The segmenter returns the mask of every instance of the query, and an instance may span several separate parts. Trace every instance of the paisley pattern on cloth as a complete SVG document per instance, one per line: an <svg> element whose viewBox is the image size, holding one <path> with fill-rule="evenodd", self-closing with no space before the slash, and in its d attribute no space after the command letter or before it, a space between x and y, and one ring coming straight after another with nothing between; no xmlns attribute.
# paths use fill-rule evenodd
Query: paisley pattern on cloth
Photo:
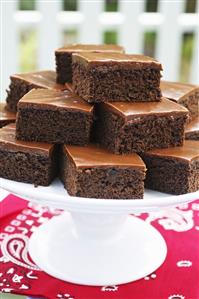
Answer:
<svg viewBox="0 0 199 299"><path fill-rule="evenodd" d="M158 229L163 236L167 244L168 250L168 254L165 262L157 271L137 281L123 285L117 286L89 287L67 283L49 276L38 268L31 259L28 253L28 242L31 235L39 226L52 217L61 214L61 211L45 208L31 203L12 195L8 195L0 204L0 291L6 293L21 294L29 296L37 296L38 298L57 299L147 299L199 299L198 279L199 273L199 200L181 206L177 208L172 208L154 213L136 215Z"/></svg>

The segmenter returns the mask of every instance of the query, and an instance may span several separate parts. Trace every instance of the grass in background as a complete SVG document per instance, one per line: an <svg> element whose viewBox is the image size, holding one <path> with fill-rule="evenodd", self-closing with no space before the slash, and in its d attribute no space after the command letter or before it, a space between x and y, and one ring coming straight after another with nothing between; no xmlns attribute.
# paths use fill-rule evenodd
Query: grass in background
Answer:
<svg viewBox="0 0 199 299"><path fill-rule="evenodd" d="M105 31L104 34L103 38L103 42L106 44L117 44L118 35L116 31Z"/></svg>
<svg viewBox="0 0 199 299"><path fill-rule="evenodd" d="M106 0L105 3L105 8L104 10L108 12L113 12L118 11L118 0Z"/></svg>
<svg viewBox="0 0 199 299"><path fill-rule="evenodd" d="M145 55L154 57L155 55L156 38L157 36L156 32L145 32L144 35L144 53Z"/></svg>
<svg viewBox="0 0 199 299"><path fill-rule="evenodd" d="M27 298L27 297L15 295L9 295L11 294L7 295L9 294L0 294L0 298L3 299L23 299Z"/></svg>
<svg viewBox="0 0 199 299"><path fill-rule="evenodd" d="M31 71L36 69L37 67L36 60L37 62L37 34L36 30L26 30L21 33L20 37L21 43L20 41L19 58L20 71L25 72Z"/></svg>
<svg viewBox="0 0 199 299"><path fill-rule="evenodd" d="M78 4L77 2L79 1L75 0L63 0L62 2L63 10L68 11L76 11L77 9Z"/></svg>
<svg viewBox="0 0 199 299"><path fill-rule="evenodd" d="M157 12L158 8L158 0L148 0L146 1L145 2L145 11L148 12Z"/></svg>
<svg viewBox="0 0 199 299"><path fill-rule="evenodd" d="M35 0L19 0L18 3L19 10L35 10Z"/></svg>
<svg viewBox="0 0 199 299"><path fill-rule="evenodd" d="M181 57L180 76L180 81L184 82L188 82L189 81L191 66L192 58L193 58L194 40L195 42L194 34L192 33L184 33L183 35L182 46Z"/></svg>
<svg viewBox="0 0 199 299"><path fill-rule="evenodd" d="M77 43L78 35L76 30L65 30L64 32L63 30L62 41L62 45L70 44L75 43Z"/></svg>

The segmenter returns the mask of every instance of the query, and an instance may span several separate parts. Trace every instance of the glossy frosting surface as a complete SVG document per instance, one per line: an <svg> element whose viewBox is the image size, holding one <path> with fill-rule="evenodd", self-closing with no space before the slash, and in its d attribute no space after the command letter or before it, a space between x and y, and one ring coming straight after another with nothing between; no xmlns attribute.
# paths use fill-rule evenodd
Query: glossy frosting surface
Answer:
<svg viewBox="0 0 199 299"><path fill-rule="evenodd" d="M124 48L120 46L112 44L107 45L103 44L104 45L100 45L86 44L88 45L82 44L70 44L72 45L67 45L63 47L56 50L56 52L80 52L84 51L89 52L112 52L112 51L121 53L124 52Z"/></svg>
<svg viewBox="0 0 199 299"><path fill-rule="evenodd" d="M160 86L163 96L173 100L178 101L185 97L190 93L197 91L199 92L199 86L194 85L190 84L181 83L177 82L161 81Z"/></svg>
<svg viewBox="0 0 199 299"><path fill-rule="evenodd" d="M161 149L155 149L147 152L146 155L148 154L150 155L164 157L169 157L181 159L188 161L191 161L195 159L199 159L199 141L189 140L185 140L184 145L180 147L176 147Z"/></svg>
<svg viewBox="0 0 199 299"><path fill-rule="evenodd" d="M77 53L73 54L73 60L76 61L82 61L88 63L105 63L109 62L114 63L127 63L136 66L152 66L161 70L162 68L161 64L156 60L150 57L142 55L138 55L119 53L94 53L85 52L81 53Z"/></svg>
<svg viewBox="0 0 199 299"><path fill-rule="evenodd" d="M68 90L61 91L46 89L32 89L31 91L26 94L22 98L19 102L18 107L21 107L25 105L36 104L38 105L38 110L40 106L47 107L58 107L68 109L81 111L89 113L91 113L93 109L93 106L89 104L80 97L74 94Z"/></svg>
<svg viewBox="0 0 199 299"><path fill-rule="evenodd" d="M46 154L50 153L54 146L53 144L44 143L40 142L28 142L17 140L16 141L15 134L16 129L15 124L10 124L0 129L0 148L1 148L9 150L27 152L32 152L39 153L43 152Z"/></svg>
<svg viewBox="0 0 199 299"><path fill-rule="evenodd" d="M48 70L46 71L41 71L28 73L18 74L12 75L11 78L15 78L23 80L31 84L37 85L39 87L52 89L63 90L67 88L63 85L59 84L56 83L56 73L57 72Z"/></svg>
<svg viewBox="0 0 199 299"><path fill-rule="evenodd" d="M13 121L16 120L16 114L5 109L6 105L5 103L0 103L0 121L13 120Z"/></svg>
<svg viewBox="0 0 199 299"><path fill-rule="evenodd" d="M65 145L65 150L69 155L74 162L77 168L96 167L108 167L113 166L128 167L132 167L145 169L145 165L139 156L135 153L127 155L116 155L110 152L105 149L101 148L96 145L90 144L90 145L83 147L77 146L73 146Z"/></svg>
<svg viewBox="0 0 199 299"><path fill-rule="evenodd" d="M115 112L120 114L124 117L129 120L139 116L146 115L152 115L156 114L161 115L178 113L179 112L184 113L188 113L187 109L176 103L169 100L165 98L162 98L162 101L158 102L115 102L103 103L102 105Z"/></svg>
<svg viewBox="0 0 199 299"><path fill-rule="evenodd" d="M199 133L199 116L197 117L190 122L186 127L185 132L194 132L198 131Z"/></svg>

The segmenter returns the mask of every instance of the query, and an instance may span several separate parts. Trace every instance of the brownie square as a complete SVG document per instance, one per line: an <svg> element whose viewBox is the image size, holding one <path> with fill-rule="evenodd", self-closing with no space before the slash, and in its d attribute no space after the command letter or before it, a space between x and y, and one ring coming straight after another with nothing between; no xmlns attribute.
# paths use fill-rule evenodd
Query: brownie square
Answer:
<svg viewBox="0 0 199 299"><path fill-rule="evenodd" d="M72 64L73 72L73 87L75 92L89 102L113 102L117 101L132 102L140 102L161 101L160 80L162 67L160 63L152 58L141 55L130 55L118 53L85 53L73 54L72 58L73 62Z"/></svg>
<svg viewBox="0 0 199 299"><path fill-rule="evenodd" d="M93 120L93 106L90 105L81 98L67 90L63 91L50 90L46 89L33 89L20 100L18 104L18 112L16 126L16 139L28 141L38 141L52 143L61 143L83 145L87 144L89 142L90 132Z"/></svg>
<svg viewBox="0 0 199 299"><path fill-rule="evenodd" d="M123 53L124 51L123 47L116 45L93 45L71 44L73 45L68 45L58 49L55 52L56 66L57 78L57 82L61 84L63 84L67 82L72 82L72 54L75 53L80 53L84 51L89 52L100 52L107 53L111 52L118 53Z"/></svg>
<svg viewBox="0 0 199 299"><path fill-rule="evenodd" d="M56 73L53 71L40 71L36 72L19 74L12 75L10 78L11 82L7 91L7 99L6 97L7 104L7 108L11 111L16 112L17 110L17 104L20 99L21 98L28 92L32 89L35 88L54 89L59 90L63 90L67 88L63 85L60 85L56 83Z"/></svg>
<svg viewBox="0 0 199 299"><path fill-rule="evenodd" d="M185 129L185 139L198 140L199 140L199 116L194 119L188 124L187 125Z"/></svg>
<svg viewBox="0 0 199 299"><path fill-rule="evenodd" d="M0 103L0 128L1 128L11 123L14 123L16 119L16 113L11 112L7 110L6 105L5 103Z"/></svg>
<svg viewBox="0 0 199 299"><path fill-rule="evenodd" d="M199 115L199 86L195 85L176 82L161 81L161 84L160 84L163 96L182 105L188 109L190 114L190 121L194 118Z"/></svg>
<svg viewBox="0 0 199 299"><path fill-rule="evenodd" d="M151 102L145 103L139 102L129 103L125 102L109 103L102 103L97 106L97 120L94 128L95 132L93 134L96 138L97 141L114 153L118 154L136 152L143 152L155 148L163 148L182 145L184 137L184 129L186 121L188 117L188 113L187 109L167 99L163 98L161 102Z"/></svg>
<svg viewBox="0 0 199 299"><path fill-rule="evenodd" d="M15 124L11 124L0 129L0 177L16 181L27 183L31 183L37 185L41 185L45 186L49 185L55 176L57 172L57 162L56 149L53 144L27 142L19 141L15 139Z"/></svg>
<svg viewBox="0 0 199 299"><path fill-rule="evenodd" d="M62 151L61 164L61 173L60 175L65 187L70 195L75 196L106 199L142 199L144 191L144 181L146 169L144 164L140 157L136 154L126 155L123 156L115 155L106 150L94 145L89 145L85 147L72 146L64 145Z"/></svg>
<svg viewBox="0 0 199 299"><path fill-rule="evenodd" d="M145 182L145 186L148 188L167 193L174 194L183 194L197 191L199 188L199 141L186 140L182 147L176 147L165 149L160 149L152 150L141 155L147 167L147 173Z"/></svg>

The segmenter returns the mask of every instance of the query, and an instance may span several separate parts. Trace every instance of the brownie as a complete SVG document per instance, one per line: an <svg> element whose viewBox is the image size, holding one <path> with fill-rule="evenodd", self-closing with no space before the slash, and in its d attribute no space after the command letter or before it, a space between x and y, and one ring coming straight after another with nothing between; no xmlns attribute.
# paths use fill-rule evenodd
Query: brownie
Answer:
<svg viewBox="0 0 199 299"><path fill-rule="evenodd" d="M190 121L194 118L199 115L199 86L195 85L176 82L161 81L161 84L160 84L163 96L182 105L188 109L190 114Z"/></svg>
<svg viewBox="0 0 199 299"><path fill-rule="evenodd" d="M88 53L84 52L84 53L73 54L72 60L73 76L73 87L75 92L89 102L113 102L117 101L132 102L140 102L161 101L160 80L162 67L160 63L154 59L143 55L130 55L119 53Z"/></svg>
<svg viewBox="0 0 199 299"><path fill-rule="evenodd" d="M197 191L199 188L199 141L186 140L183 146L179 147L175 147L166 149L156 149L142 154L142 158L146 164L147 169L147 173L145 182L145 186L148 188L167 193L174 194L183 194Z"/></svg>
<svg viewBox="0 0 199 299"><path fill-rule="evenodd" d="M198 140L199 140L199 116L195 118L186 126L185 131L185 139Z"/></svg>
<svg viewBox="0 0 199 299"><path fill-rule="evenodd" d="M41 143L27 142L19 141L15 139L15 124L11 124L0 129L0 177L16 181L27 183L32 183L36 185L41 185L45 186L49 185L55 176L57 172L57 165L56 148L53 144Z"/></svg>
<svg viewBox="0 0 199 299"><path fill-rule="evenodd" d="M166 148L172 146L177 146L182 145L184 137L184 129L186 121L188 117L188 113L187 109L165 98L164 98L159 102L149 102L145 103L141 102L127 103L128 102L105 103L98 104L97 111L97 121L94 127L95 132L93 134L98 142L114 153L118 154L136 152L143 152L155 148Z"/></svg>
<svg viewBox="0 0 199 299"><path fill-rule="evenodd" d="M89 52L102 52L107 53L111 52L118 53L123 53L124 51L123 47L115 45L93 45L71 44L73 45L68 45L58 49L55 52L56 66L57 78L57 82L61 84L63 84L66 82L72 82L72 54L75 53L80 53L84 51Z"/></svg>
<svg viewBox="0 0 199 299"><path fill-rule="evenodd" d="M17 74L11 76L10 78L11 82L9 88L9 90L7 90L7 108L11 111L16 112L17 110L17 104L20 99L21 98L28 92L32 89L35 88L54 89L59 90L63 90L67 88L63 85L57 84L56 81L56 73L55 71L51 71L47 70L49 71L41 71L29 73Z"/></svg>
<svg viewBox="0 0 199 299"><path fill-rule="evenodd" d="M16 133L17 139L28 141L39 141L51 143L61 143L81 145L86 145L89 141L91 128L93 120L93 106L84 101L83 99L67 90L63 91L50 90L46 89L33 89L20 100L18 104L18 115L16 125Z"/></svg>
<svg viewBox="0 0 199 299"><path fill-rule="evenodd" d="M140 157L135 153L123 156L115 155L104 149L92 144L85 147L73 146L64 145L62 150L61 167L61 173L60 175L65 187L70 195L75 196L106 199L142 199L144 191L144 181L146 169L144 164Z"/></svg>
<svg viewBox="0 0 199 299"><path fill-rule="evenodd" d="M5 103L0 103L0 128L1 128L11 123L14 123L16 119L16 114L7 110L6 105Z"/></svg>

